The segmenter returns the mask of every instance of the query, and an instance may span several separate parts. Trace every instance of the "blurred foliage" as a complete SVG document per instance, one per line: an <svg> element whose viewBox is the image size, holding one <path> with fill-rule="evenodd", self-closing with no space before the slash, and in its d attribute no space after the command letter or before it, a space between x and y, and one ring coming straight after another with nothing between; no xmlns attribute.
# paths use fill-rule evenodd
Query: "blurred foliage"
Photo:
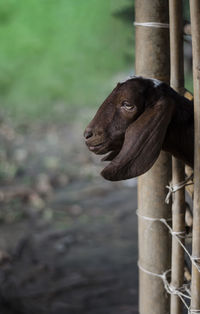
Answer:
<svg viewBox="0 0 200 314"><path fill-rule="evenodd" d="M1 42L0 59L0 95L1 107L18 117L53 117L57 114L62 116L66 108L70 109L85 106L97 105L107 94L113 84L112 80L117 73L127 71L131 61L127 56L133 48L133 32L132 23L126 25L111 15L118 8L123 8L130 1L118 0L83 0L28 0L0 0L0 38Z"/></svg>
<svg viewBox="0 0 200 314"><path fill-rule="evenodd" d="M58 117L65 120L68 112L70 120L73 114L77 114L77 109L91 107L97 107L110 91L118 79L132 73L134 61L134 31L132 23L134 19L134 0L128 0L50 0L0 0L0 38L1 42L0 59L0 93L1 109L19 119L29 119L41 117L43 119L54 119ZM189 19L189 8L188 1L184 0L184 13L185 19ZM190 76L186 78L186 86L191 90L192 85Z"/></svg>
<svg viewBox="0 0 200 314"><path fill-rule="evenodd" d="M125 7L124 5L121 9L117 8L116 12L113 13L114 16L121 19L125 23L133 23L134 19L135 18L133 18L135 14L134 5L134 0L129 0L129 3L128 1Z"/></svg>
<svg viewBox="0 0 200 314"><path fill-rule="evenodd" d="M189 4L189 0L183 0L183 4L184 14L184 19L189 22L190 20L190 11Z"/></svg>
<svg viewBox="0 0 200 314"><path fill-rule="evenodd" d="M185 88L192 93L193 93L193 80L192 73L189 73L185 75Z"/></svg>

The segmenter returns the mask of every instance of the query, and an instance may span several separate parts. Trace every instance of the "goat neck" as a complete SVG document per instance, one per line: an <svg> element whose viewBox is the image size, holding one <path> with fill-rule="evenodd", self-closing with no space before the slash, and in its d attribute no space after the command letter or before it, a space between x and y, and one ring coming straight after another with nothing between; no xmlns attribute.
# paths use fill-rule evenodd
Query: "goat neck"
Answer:
<svg viewBox="0 0 200 314"><path fill-rule="evenodd" d="M193 102L180 95L176 93L173 96L175 103L175 108L174 113L172 117L171 123L169 124L165 139L163 145L163 149L190 166L193 167L194 159L194 121Z"/></svg>

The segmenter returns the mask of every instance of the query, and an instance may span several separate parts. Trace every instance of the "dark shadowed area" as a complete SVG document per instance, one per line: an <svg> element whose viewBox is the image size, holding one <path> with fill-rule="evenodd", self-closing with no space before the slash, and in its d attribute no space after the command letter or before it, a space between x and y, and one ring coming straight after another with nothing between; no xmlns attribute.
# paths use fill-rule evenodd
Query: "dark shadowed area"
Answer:
<svg viewBox="0 0 200 314"><path fill-rule="evenodd" d="M80 123L74 122L73 126L59 125L35 125L30 129L23 126L26 130L12 127L8 122L2 122L0 128L1 141L4 145L6 156L2 154L1 185L0 200L1 204L0 253L0 308L2 314L23 313L53 313L103 313L137 313L137 245L136 192L135 181L130 181L126 184L120 183L111 183L102 179L98 173L100 169L99 162L93 158L85 146L80 135L82 130Z"/></svg>

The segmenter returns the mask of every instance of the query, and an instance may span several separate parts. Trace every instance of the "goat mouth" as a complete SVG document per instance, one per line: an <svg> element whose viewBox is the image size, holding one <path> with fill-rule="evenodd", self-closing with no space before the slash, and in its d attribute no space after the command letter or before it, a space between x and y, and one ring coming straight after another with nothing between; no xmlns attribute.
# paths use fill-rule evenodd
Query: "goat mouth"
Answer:
<svg viewBox="0 0 200 314"><path fill-rule="evenodd" d="M98 155L103 155L107 154L100 160L103 161L112 161L119 153L123 145L123 141L120 140L116 141L112 142L114 141L106 140L108 141L101 142L101 143L96 145L92 145L92 143L87 143L86 141L86 144L91 152L92 152Z"/></svg>
<svg viewBox="0 0 200 314"><path fill-rule="evenodd" d="M120 140L112 142L111 143L113 144L109 145L109 149L107 149L106 153L105 151L106 155L107 156L105 156L100 160L103 161L112 161L120 152L122 148L123 144L124 141L120 139Z"/></svg>
<svg viewBox="0 0 200 314"><path fill-rule="evenodd" d="M96 145L88 145L89 150L95 153L96 154L100 154L98 155L104 154L108 152L108 144L104 142Z"/></svg>

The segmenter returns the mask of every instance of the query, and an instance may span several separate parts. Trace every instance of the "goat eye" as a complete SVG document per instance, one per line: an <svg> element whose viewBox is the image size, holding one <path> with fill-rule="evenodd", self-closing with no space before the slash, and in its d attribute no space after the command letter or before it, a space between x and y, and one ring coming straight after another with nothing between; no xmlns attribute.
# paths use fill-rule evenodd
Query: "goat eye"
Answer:
<svg viewBox="0 0 200 314"><path fill-rule="evenodd" d="M135 105L133 105L127 102L128 101L123 101L122 106L123 108L127 110L131 110L135 108Z"/></svg>

